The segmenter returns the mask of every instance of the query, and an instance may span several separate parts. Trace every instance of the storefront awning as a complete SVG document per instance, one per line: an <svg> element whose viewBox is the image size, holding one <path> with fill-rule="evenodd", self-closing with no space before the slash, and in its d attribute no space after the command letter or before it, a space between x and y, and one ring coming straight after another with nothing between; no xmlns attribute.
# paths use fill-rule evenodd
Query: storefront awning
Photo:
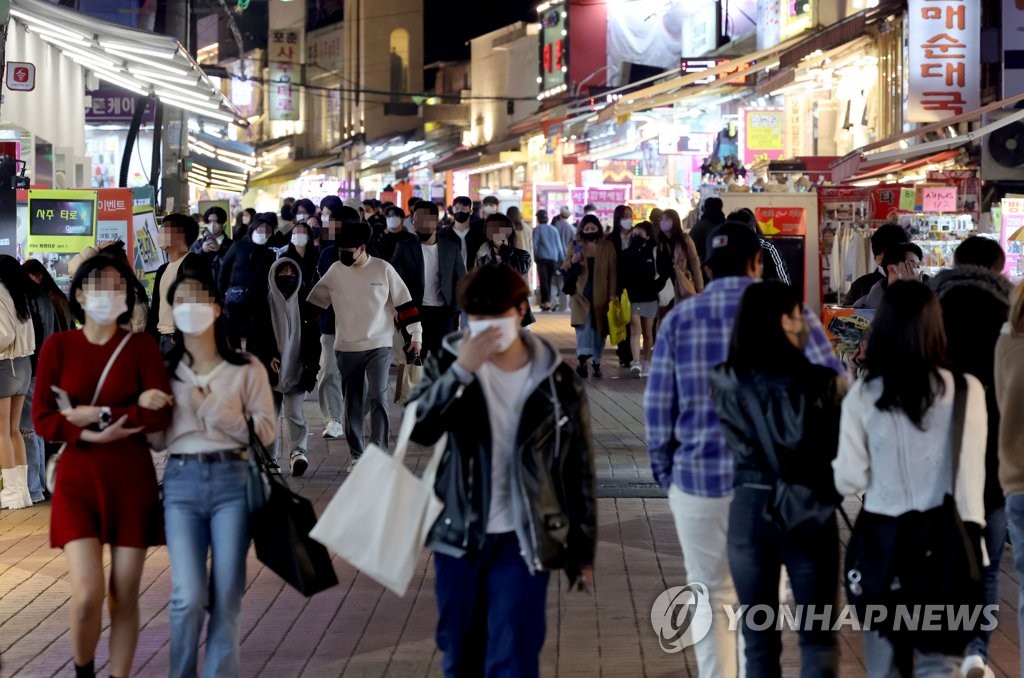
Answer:
<svg viewBox="0 0 1024 678"><path fill-rule="evenodd" d="M190 184L205 189L223 191L233 193L242 193L247 189L248 173L244 171L239 171L237 166L207 156L194 153L190 153L188 160L189 166L187 178Z"/></svg>
<svg viewBox="0 0 1024 678"><path fill-rule="evenodd" d="M179 42L172 37L125 27L96 19L64 6L42 0L11 0L11 18L19 26L51 44L65 56L106 82L142 96L153 96L163 103L206 118L248 126L235 106L223 95Z"/></svg>
<svg viewBox="0 0 1024 678"><path fill-rule="evenodd" d="M846 179L845 183L869 182L875 180L880 180L891 174L905 174L932 165L939 165L953 160L959 155L958 151L948 150L937 153L921 155L895 162L888 162L876 163L860 167L857 174Z"/></svg>
<svg viewBox="0 0 1024 678"><path fill-rule="evenodd" d="M246 176L257 171L258 165L254 147L238 142L195 131L189 131L189 153L204 157L208 159L219 161L233 167L234 171L245 173Z"/></svg>
<svg viewBox="0 0 1024 678"><path fill-rule="evenodd" d="M260 188L296 179L302 174L316 169L325 168L335 164L339 161L335 155L311 158L292 160L272 169L266 171L253 177L249 183L249 188Z"/></svg>

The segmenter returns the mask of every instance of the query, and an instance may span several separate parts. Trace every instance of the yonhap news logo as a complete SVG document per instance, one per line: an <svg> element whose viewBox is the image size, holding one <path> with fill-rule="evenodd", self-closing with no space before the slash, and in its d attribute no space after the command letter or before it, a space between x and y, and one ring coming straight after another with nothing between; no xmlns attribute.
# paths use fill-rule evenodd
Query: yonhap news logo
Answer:
<svg viewBox="0 0 1024 678"><path fill-rule="evenodd" d="M658 636L661 649L667 653L675 653L695 644L707 636L711 628L713 616L708 589L703 583L691 583L684 586L673 587L665 591L655 600L651 612L652 627Z"/></svg>

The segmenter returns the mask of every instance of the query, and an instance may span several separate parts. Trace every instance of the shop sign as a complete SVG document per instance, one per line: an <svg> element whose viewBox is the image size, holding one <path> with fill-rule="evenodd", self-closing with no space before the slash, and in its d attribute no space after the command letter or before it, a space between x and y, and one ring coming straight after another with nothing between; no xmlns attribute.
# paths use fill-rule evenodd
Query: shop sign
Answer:
<svg viewBox="0 0 1024 678"><path fill-rule="evenodd" d="M784 157L791 158L814 155L814 127L812 123L812 101L808 97L789 94L784 97L784 104L786 113Z"/></svg>
<svg viewBox="0 0 1024 678"><path fill-rule="evenodd" d="M764 108L760 109L741 109L743 123L741 146L743 150L743 163L747 165L764 160L773 160L782 157L785 149L785 112L783 108Z"/></svg>
<svg viewBox="0 0 1024 678"><path fill-rule="evenodd" d="M568 61L569 57L568 32L568 5L563 2L556 3L545 3L545 9L539 11L540 33L540 71L539 75L540 93L539 98L544 99L568 90Z"/></svg>
<svg viewBox="0 0 1024 678"><path fill-rule="evenodd" d="M340 70L344 64L343 59L344 55L343 46L343 32L335 27L315 34L307 34L306 43L306 63L313 65L325 71Z"/></svg>
<svg viewBox="0 0 1024 678"><path fill-rule="evenodd" d="M119 240L125 244L126 253L132 251L132 240L129 236L130 226L133 220L133 193L131 188L105 188L97 190L97 232L96 243L114 242Z"/></svg>
<svg viewBox="0 0 1024 678"><path fill-rule="evenodd" d="M902 188L900 191L900 195L899 210L902 212L911 212L915 211L916 201L916 190L913 188Z"/></svg>
<svg viewBox="0 0 1024 678"><path fill-rule="evenodd" d="M611 224L613 221L615 207L627 203L628 187L615 187L613 188L590 188L588 191L588 202L595 205L597 209L597 215L603 224Z"/></svg>
<svg viewBox="0 0 1024 678"><path fill-rule="evenodd" d="M99 124L130 123L134 116L137 97L129 92L116 88L104 88L95 90L87 90L86 94L91 103L85 110L85 123L90 124ZM147 100L147 108L143 115L143 124L152 123L154 119L154 106L149 106Z"/></svg>
<svg viewBox="0 0 1024 678"><path fill-rule="evenodd" d="M769 49L794 36L812 27L814 12L813 0L757 0L757 50Z"/></svg>
<svg viewBox="0 0 1024 678"><path fill-rule="evenodd" d="M16 91L28 92L35 89L36 79L36 68L34 64L27 62L18 62L12 61L7 63L6 70L6 83L9 90Z"/></svg>
<svg viewBox="0 0 1024 678"><path fill-rule="evenodd" d="M870 188L871 219L879 221L892 221L896 219L900 204L902 187L893 183L892 185L882 185Z"/></svg>
<svg viewBox="0 0 1024 678"><path fill-rule="evenodd" d="M1006 262L1003 273L1012 279L1020 277L1020 265L1022 258L1020 243L1010 240L1020 229L1024 228L1024 199L1018 198L1004 198L1001 203L1001 243L1006 255Z"/></svg>
<svg viewBox="0 0 1024 678"><path fill-rule="evenodd" d="M659 154L664 156L675 155L681 155L698 156L704 158L708 156L713 152L717 134L700 132L688 132L685 128L670 126L659 134Z"/></svg>
<svg viewBox="0 0 1024 678"><path fill-rule="evenodd" d="M909 71L908 122L937 122L980 107L980 48L981 30L980 26L981 4L977 0L909 0L909 22L908 65Z"/></svg>
<svg viewBox="0 0 1024 678"><path fill-rule="evenodd" d="M696 3L696 8L684 8L683 21L681 30L682 56L697 56L705 54L716 49L718 45L718 28L716 3Z"/></svg>
<svg viewBox="0 0 1024 678"><path fill-rule="evenodd" d="M1003 46L1003 97L1007 98L1024 93L1024 44L1020 42L1020 37L1024 31L1024 4L1019 0L1003 0L1002 13L1001 17Z"/></svg>
<svg viewBox="0 0 1024 678"><path fill-rule="evenodd" d="M53 190L29 190L28 195L29 216L28 249L35 252L77 253L88 247L95 245L96 210L97 192L90 190L57 191Z"/></svg>
<svg viewBox="0 0 1024 678"><path fill-rule="evenodd" d="M299 50L300 45L299 32L294 30L283 30L275 29L270 31L269 52L268 56L270 87L269 97L270 117L271 121L298 121L300 112L298 90L293 84L299 82L301 52Z"/></svg>
<svg viewBox="0 0 1024 678"><path fill-rule="evenodd" d="M957 187L938 186L936 187L922 187L921 192L922 198L921 203L923 212L955 212L957 209Z"/></svg>
<svg viewBox="0 0 1024 678"><path fill-rule="evenodd" d="M804 236L806 232L806 208L788 207L759 207L754 210L759 225L766 236Z"/></svg>

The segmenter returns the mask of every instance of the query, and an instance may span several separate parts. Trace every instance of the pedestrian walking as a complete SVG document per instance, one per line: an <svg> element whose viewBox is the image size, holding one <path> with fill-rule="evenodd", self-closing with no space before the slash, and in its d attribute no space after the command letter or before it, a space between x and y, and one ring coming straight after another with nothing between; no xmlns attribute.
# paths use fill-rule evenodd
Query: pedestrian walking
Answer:
<svg viewBox="0 0 1024 678"><path fill-rule="evenodd" d="M893 247L910 242L907 232L901 225L894 223L886 223L877 228L872 234L870 240L870 245L877 269L858 278L852 283L850 289L843 297L843 305L852 306L863 297L867 296L875 285L888 278L888 272L882 265L886 251Z"/></svg>
<svg viewBox="0 0 1024 678"><path fill-rule="evenodd" d="M534 232L534 249L539 277L541 308L544 311L552 310L552 285L555 273L565 258L565 248L557 229L548 222L548 213L544 210L539 210L537 214L537 226Z"/></svg>
<svg viewBox="0 0 1024 678"><path fill-rule="evenodd" d="M223 290L229 339L233 347L240 350L244 336L248 336L251 322L251 300L266 291L267 272L275 259L275 253L268 248L269 239L275 228L270 215L262 214L254 221L247 237L235 242L222 262L218 289Z"/></svg>
<svg viewBox="0 0 1024 678"><path fill-rule="evenodd" d="M370 236L370 225L361 223L345 223L338 236L338 259L314 286L308 297L308 302L320 308L332 306L339 310L335 327L335 346L344 397L345 434L352 457L348 470L352 469L364 450L364 407L369 406L371 425L370 441L382 449L388 449L389 431L389 374L395 326L412 337L405 353L418 355L421 349L422 331L417 309L406 285L391 265L365 253Z"/></svg>
<svg viewBox="0 0 1024 678"><path fill-rule="evenodd" d="M744 223L757 235L760 245L764 253L764 269L763 280L778 280L787 284L792 284L787 264L769 238L765 237L757 221L755 214L749 208L742 208L728 215L728 221Z"/></svg>
<svg viewBox="0 0 1024 678"><path fill-rule="evenodd" d="M669 309L675 303L703 291L704 287L704 278L700 259L694 239L683 230L680 216L676 210L670 209L664 211L659 225L658 246L667 252L672 263L673 274L672 279L675 301L665 308Z"/></svg>
<svg viewBox="0 0 1024 678"><path fill-rule="evenodd" d="M289 244L283 249L279 258L287 258L294 262L299 268L301 272L301 282L303 289L303 300L317 277L317 267L320 256L320 251L313 241L312 229L309 224L310 218L304 218L302 222L298 222L293 226Z"/></svg>
<svg viewBox="0 0 1024 678"><path fill-rule="evenodd" d="M392 261L393 267L407 287L418 310L423 333L422 343L424 355L440 355L443 338L456 330L459 313L456 295L457 286L466 273L461 254L461 246L457 237L450 234L441 234L438 229L439 209L435 202L421 201L416 204L413 219L417 237L398 244Z"/></svg>
<svg viewBox="0 0 1024 678"><path fill-rule="evenodd" d="M616 253L619 254L629 246L629 236L634 226L633 213L632 208L626 205L617 205L613 212L613 219L611 231L607 238L615 247Z"/></svg>
<svg viewBox="0 0 1024 678"><path fill-rule="evenodd" d="M654 229L650 222L642 221L630 231L628 243L620 255L619 268L623 287L628 294L631 309L630 322L631 333L629 338L631 351L630 371L633 377L639 378L647 371L654 344L654 324L658 316L660 291L667 285L673 285L672 259L666 249L658 247Z"/></svg>
<svg viewBox="0 0 1024 678"><path fill-rule="evenodd" d="M901 281L888 286L872 325L865 358L866 376L855 383L843 403L839 447L834 466L835 487L844 496L864 493L864 512L894 518L941 507L946 496L953 496L960 519L980 532L985 523L985 457L987 421L984 388L974 375L966 375L966 409L961 440L954 440L955 423L954 403L957 389L953 373L946 369L946 338L939 301L926 285L913 281ZM898 654L912 649L915 676L949 676L957 673L964 646L948 648L948 653L923 651L894 641L877 630L864 631L865 659L869 678L892 676ZM954 447L960 448L958 469L953 469ZM952 592L934 591L936 604ZM881 543L877 547L895 552L898 545ZM950 487L955 473L956 485Z"/></svg>
<svg viewBox="0 0 1024 678"><path fill-rule="evenodd" d="M732 331L728 362L716 368L711 376L715 409L734 460L734 487L728 522L727 544L729 564L740 605L749 610L761 605L778 611L781 568L785 566L797 604L805 609L832 610L816 627L810 624L800 630L800 675L808 677L838 676L837 634L831 630L838 619L839 535L834 512L789 529L779 521L773 503L783 485L799 487L812 495L801 507L805 512L838 504L831 466L838 447L841 401L847 390L846 379L828 367L812 364L804 353L810 335L799 293L783 283L772 281L748 286L742 298ZM782 633L780 628L757 629L742 623L747 677L781 676Z"/></svg>
<svg viewBox="0 0 1024 678"><path fill-rule="evenodd" d="M239 212L236 218L235 223L230 235L233 241L239 240L245 237L249 229L251 224L257 216L256 210L252 208L247 208Z"/></svg>
<svg viewBox="0 0 1024 678"><path fill-rule="evenodd" d="M165 302L172 306L179 339L168 357L171 391L148 391L140 397L140 406L159 409L173 404L173 417L162 442L169 451L163 479L163 507L171 574L169 675L173 678L187 678L197 675L200 634L208 613L203 676L238 676L240 659L240 607L245 588L246 558L250 542L248 494L250 422L258 439L267 446L274 438L275 417L265 370L255 358L235 351L229 345L222 305L209 271L186 271L174 283Z"/></svg>
<svg viewBox="0 0 1024 678"><path fill-rule="evenodd" d="M973 236L964 240L955 251L953 268L941 272L929 282L940 302L947 341L947 356L951 370L975 376L985 389L988 419L985 461L985 527L983 535L990 563L985 568L986 604L995 605L999 603L998 586L1001 561L1007 534L1005 500L999 481L999 445L1000 415L995 386L995 359L997 343L1008 316L1013 287L1002 274L1005 263L1005 254L997 241L988 238ZM980 632L967 649L961 672L965 676L984 676L988 667L991 632Z"/></svg>
<svg viewBox="0 0 1024 678"><path fill-rule="evenodd" d="M726 218L723 209L723 203L720 197L707 197L704 202L700 218L693 228L690 234L696 248L699 260L703 262L706 258L707 248L707 240L711 232L720 225L725 222Z"/></svg>
<svg viewBox="0 0 1024 678"><path fill-rule="evenodd" d="M528 307L529 289L522 277L510 268L485 266L470 273L459 288L460 305L469 313L469 331L448 338L442 358L428 360L424 382L413 396L417 404L413 441L430 446L447 433L447 447L436 475L435 492L444 500L444 510L431 531L427 544L433 550L439 618L436 637L446 678L506 675L527 678L539 676L539 656L545 640L546 598L551 570L565 569L571 589L592 587L597 524L593 446L585 390L550 342L521 328Z"/></svg>
<svg viewBox="0 0 1024 678"><path fill-rule="evenodd" d="M395 252L400 243L406 241L416 242L416 237L404 228L405 213L400 207L390 206L385 211L386 215L385 228L380 247L380 258L393 264Z"/></svg>
<svg viewBox="0 0 1024 678"><path fill-rule="evenodd" d="M170 305L163 303L170 287L180 274L183 266L195 268L204 264L200 256L192 252L192 247L199 235L199 225L191 217L180 214L170 214L165 217L161 225L159 235L161 248L168 256L168 262L161 265L157 271L154 283L152 304L150 304L147 330L158 339L161 353L166 355L173 346L174 326Z"/></svg>
<svg viewBox="0 0 1024 678"><path fill-rule="evenodd" d="M583 379L589 376L588 365L593 368L593 377L602 378L601 361L605 342L608 335L608 310L610 302L619 298L617 257L614 246L604 237L599 220L592 216L582 218L575 240L567 253L562 269L565 280L563 290L572 292L570 303L570 322L576 333L577 374Z"/></svg>
<svg viewBox="0 0 1024 678"><path fill-rule="evenodd" d="M139 631L139 588L147 547L163 544L162 515L155 471L147 441L141 434L163 432L171 422L171 408L152 410L139 406L139 398L148 391L169 392L170 387L156 340L147 333L133 334L118 326L129 320L134 304L134 274L127 264L109 256L96 256L81 265L70 286L70 307L83 329L53 334L43 346L39 359L33 409L35 428L45 440L67 443L57 465L50 524L50 546L63 549L68 568L70 635L76 677L94 677L94 655L101 632L105 592L103 546L109 544L110 675L129 676Z"/></svg>
<svg viewBox="0 0 1024 678"><path fill-rule="evenodd" d="M193 243L191 250L193 254L202 258L211 271L215 281L219 278L221 267L224 259L233 244L234 240L226 234L225 230L227 215L223 208L215 206L208 209L204 216L206 225L203 230L202 236Z"/></svg>
<svg viewBox="0 0 1024 678"><path fill-rule="evenodd" d="M282 449L287 450L291 475L298 477L303 475L308 467L308 431L303 406L305 395L315 387L320 355L320 336L313 312L305 300L303 292L307 289L299 265L289 257L283 257L272 264L269 271L265 295L253 300L253 328L247 340L247 349L265 366L272 389L275 415L285 422L273 444L272 455L273 464L278 467ZM296 224L292 230L300 228L305 228L305 224Z"/></svg>
<svg viewBox="0 0 1024 678"><path fill-rule="evenodd" d="M20 431L20 423L25 397L29 393L33 371L31 358L35 352L35 330L32 319L30 292L30 281L15 258L8 255L0 255L0 464L3 488L0 492L0 509L21 509L32 505L28 481L28 463L25 442Z"/></svg>
<svg viewBox="0 0 1024 678"><path fill-rule="evenodd" d="M745 223L727 222L711 233L707 263L712 278L702 294L681 301L665 319L655 347L644 403L648 450L655 480L667 493L690 580L706 584L713 609L737 604L737 592L729 569L727 540L732 491L735 481L734 454L729 450L711 398L710 379L714 367L726 361L734 323L743 293L762 276L762 251L756 234ZM740 674L736 636L724 615L715 615L709 637L695 647L699 675L732 678ZM805 354L812 364L828 366L838 373L845 373L818 319L806 308L802 316L810 332Z"/></svg>

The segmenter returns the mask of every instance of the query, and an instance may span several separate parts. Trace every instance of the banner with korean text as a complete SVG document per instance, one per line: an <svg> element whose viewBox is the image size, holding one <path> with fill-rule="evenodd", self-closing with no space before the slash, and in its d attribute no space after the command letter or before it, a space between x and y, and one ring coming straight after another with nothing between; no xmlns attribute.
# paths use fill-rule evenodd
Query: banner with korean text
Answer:
<svg viewBox="0 0 1024 678"><path fill-rule="evenodd" d="M33 190L28 191L29 216L27 246L30 251L75 254L95 244L97 194L95 190Z"/></svg>
<svg viewBox="0 0 1024 678"><path fill-rule="evenodd" d="M908 81L908 122L938 122L980 107L981 51L981 3L977 0L909 0Z"/></svg>

